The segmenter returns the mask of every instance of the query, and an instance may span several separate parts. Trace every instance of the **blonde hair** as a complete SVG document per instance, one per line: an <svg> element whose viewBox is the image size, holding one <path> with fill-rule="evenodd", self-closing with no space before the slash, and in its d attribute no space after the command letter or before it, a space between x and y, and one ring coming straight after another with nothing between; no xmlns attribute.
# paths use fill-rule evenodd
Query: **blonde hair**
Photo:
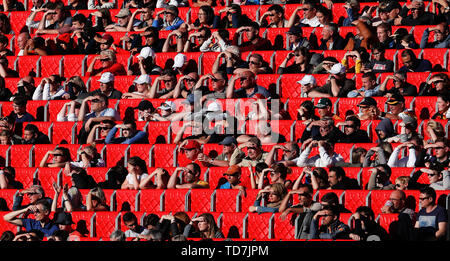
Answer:
<svg viewBox="0 0 450 261"><path fill-rule="evenodd" d="M106 56L114 62L114 63L118 61L117 60L116 55L114 51L110 49L106 49L108 50L104 50L100 52L100 55L105 56Z"/></svg>
<svg viewBox="0 0 450 261"><path fill-rule="evenodd" d="M444 137L445 135L445 131L443 125L441 123L434 120L429 120L427 124L428 127L432 128L436 135L436 136L440 137Z"/></svg>
<svg viewBox="0 0 450 261"><path fill-rule="evenodd" d="M404 185L406 184L410 181L410 177L406 176L400 176L396 178L395 181L396 182L398 182Z"/></svg>

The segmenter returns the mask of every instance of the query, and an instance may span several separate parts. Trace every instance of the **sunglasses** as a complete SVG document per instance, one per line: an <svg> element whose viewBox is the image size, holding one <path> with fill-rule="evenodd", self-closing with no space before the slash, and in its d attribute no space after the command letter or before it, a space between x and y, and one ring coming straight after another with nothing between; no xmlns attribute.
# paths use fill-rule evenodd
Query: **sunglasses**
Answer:
<svg viewBox="0 0 450 261"><path fill-rule="evenodd" d="M250 79L247 77L242 77L238 79L242 82Z"/></svg>
<svg viewBox="0 0 450 261"><path fill-rule="evenodd" d="M8 121L8 118L6 117L2 117L1 119L0 117L0 121Z"/></svg>
<svg viewBox="0 0 450 261"><path fill-rule="evenodd" d="M436 174L428 174L427 173L428 177L432 177L438 175Z"/></svg>
<svg viewBox="0 0 450 261"><path fill-rule="evenodd" d="M132 129L130 128L124 128L121 130L126 131L130 131Z"/></svg>
<svg viewBox="0 0 450 261"><path fill-rule="evenodd" d="M420 198L419 196L419 200L422 201L428 199L430 197L426 197Z"/></svg>
<svg viewBox="0 0 450 261"><path fill-rule="evenodd" d="M65 156L62 154L53 154L54 158L55 157L61 156L60 157Z"/></svg>
<svg viewBox="0 0 450 261"><path fill-rule="evenodd" d="M101 102L101 100L99 99L94 99L92 100L91 101L91 102L96 103Z"/></svg>
<svg viewBox="0 0 450 261"><path fill-rule="evenodd" d="M440 83L444 83L446 81L442 80L439 80L432 82L436 85Z"/></svg>
<svg viewBox="0 0 450 261"><path fill-rule="evenodd" d="M108 130L112 128L108 127L101 127L98 129L103 130Z"/></svg>
<svg viewBox="0 0 450 261"><path fill-rule="evenodd" d="M103 58L105 59L100 59L101 62L105 62L111 60L108 58Z"/></svg>
<svg viewBox="0 0 450 261"><path fill-rule="evenodd" d="M223 79L212 78L211 80L214 82L217 82L223 80Z"/></svg>
<svg viewBox="0 0 450 261"><path fill-rule="evenodd" d="M302 8L301 10L306 11L311 10L307 8Z"/></svg>
<svg viewBox="0 0 450 261"><path fill-rule="evenodd" d="M169 15L174 15L174 13L165 11L164 10L163 14L167 15L171 14Z"/></svg>
<svg viewBox="0 0 450 261"><path fill-rule="evenodd" d="M248 150L256 150L258 148L254 147L247 147Z"/></svg>
<svg viewBox="0 0 450 261"><path fill-rule="evenodd" d="M196 82L196 80L191 78L186 79L187 82Z"/></svg>
<svg viewBox="0 0 450 261"><path fill-rule="evenodd" d="M155 36L153 34L149 34L144 36L146 38L150 38Z"/></svg>
<svg viewBox="0 0 450 261"><path fill-rule="evenodd" d="M239 173L227 174L225 172L224 176L236 177L239 176Z"/></svg>
<svg viewBox="0 0 450 261"><path fill-rule="evenodd" d="M255 65L260 64L254 61L249 61L250 64L254 64Z"/></svg>
<svg viewBox="0 0 450 261"><path fill-rule="evenodd" d="M268 16L272 17L276 15L274 14L268 14Z"/></svg>

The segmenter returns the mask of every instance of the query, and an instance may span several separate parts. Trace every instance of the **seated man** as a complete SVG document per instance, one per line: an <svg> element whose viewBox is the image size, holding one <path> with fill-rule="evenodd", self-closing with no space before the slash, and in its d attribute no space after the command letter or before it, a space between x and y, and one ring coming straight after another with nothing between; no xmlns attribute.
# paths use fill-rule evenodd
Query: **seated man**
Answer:
<svg viewBox="0 0 450 261"><path fill-rule="evenodd" d="M284 145L277 145L273 146L267 157L265 162L269 166L276 163L282 163L286 165L287 166L296 166L299 158L300 153L300 149L299 145L295 142L288 142ZM277 150L283 150L282 156L282 160L280 161L275 161L274 157L276 154Z"/></svg>
<svg viewBox="0 0 450 261"><path fill-rule="evenodd" d="M258 96L263 96L261 97L267 98L271 96L270 92L265 88L257 84L256 80L256 76L251 70L246 70L239 73L230 80L228 86L226 90L226 99L241 98L250 98ZM241 88L235 90L235 82L239 79L241 84Z"/></svg>
<svg viewBox="0 0 450 261"><path fill-rule="evenodd" d="M124 123L119 125L115 125L109 132L105 140L105 144L148 144L149 142L148 137L148 133L143 131L137 130L135 121L124 121ZM121 129L123 137L115 137L118 129Z"/></svg>
<svg viewBox="0 0 450 261"><path fill-rule="evenodd" d="M449 25L445 22L437 24L435 27L430 27L425 29L422 36L420 44L420 48L422 49L427 48L446 48L450 47L450 42ZM435 41L429 42L429 35L431 31L434 31L435 35Z"/></svg>
<svg viewBox="0 0 450 261"><path fill-rule="evenodd" d="M334 151L334 144L323 140L318 141L310 139L304 142L301 146L305 146L304 150L301 153L297 162L297 167L304 167L308 166L315 167L327 167L333 165L337 162L344 161L343 157L339 154ZM309 156L313 147L319 146L319 154L314 156L310 157Z"/></svg>
<svg viewBox="0 0 450 261"><path fill-rule="evenodd" d="M340 216L339 212L335 206L325 206L322 210L318 211L314 216L311 222L310 233L311 239L349 239L350 228L345 224L339 220ZM319 223L320 219L323 222Z"/></svg>
<svg viewBox="0 0 450 261"><path fill-rule="evenodd" d="M389 199L386 203L381 209L381 213L388 214L398 214L398 222L394 223L390 229L390 239L399 240L413 240L412 233L413 227L416 219L415 216L415 211L407 206L407 198L405 192L402 190L394 190L390 193Z"/></svg>
<svg viewBox="0 0 450 261"><path fill-rule="evenodd" d="M350 91L347 95L348 98L361 97L368 97L383 96L383 93L384 92L380 91L380 85L377 85L377 77L375 73L371 72L367 72L362 75L361 80L361 88L359 89Z"/></svg>
<svg viewBox="0 0 450 261"><path fill-rule="evenodd" d="M115 52L111 49L107 49L109 50L105 50L101 51L99 56L94 57L86 72L87 76L99 76L103 74L104 73L109 72L113 74L114 75L127 75L125 68L122 64L117 61L117 58ZM100 61L102 65L98 68L94 68L96 61Z"/></svg>
<svg viewBox="0 0 450 261"><path fill-rule="evenodd" d="M360 129L361 125L361 122L359 118L355 116L348 116L344 122L339 122L335 127L342 126L344 127L344 136L340 138L338 142L341 143L371 143L371 140L368 135L367 131L362 130Z"/></svg>
<svg viewBox="0 0 450 261"><path fill-rule="evenodd" d="M300 141L302 143L309 139L318 140L327 140L333 143L337 142L340 138L344 136L343 132L338 129L334 124L334 120L330 117L324 117L319 120L311 121L306 127L301 136Z"/></svg>
<svg viewBox="0 0 450 261"><path fill-rule="evenodd" d="M237 164L241 167L246 166L250 166L254 167L257 163L261 162L265 162L268 155L268 153L263 150L261 142L257 137L251 137L247 142L240 144L236 150L235 150L231 156L230 162L230 166L232 165L236 165L239 157L244 153L242 148L247 148L247 155L242 159L240 163Z"/></svg>
<svg viewBox="0 0 450 261"><path fill-rule="evenodd" d="M105 94L101 93L97 93L84 99L81 105L80 110L78 116L78 121L83 122L83 127L80 131L78 138L80 143L85 144L88 134L93 126L94 125L106 120L117 121L121 120L119 113L113 108L108 108L108 98ZM88 114L88 102L90 102L90 111Z"/></svg>
<svg viewBox="0 0 450 261"><path fill-rule="evenodd" d="M23 136L23 144L50 144L50 142L49 137L40 131L36 125L32 124L27 124L24 129Z"/></svg>
<svg viewBox="0 0 450 261"><path fill-rule="evenodd" d="M152 27L156 27L160 30L175 30L179 28L184 22L178 15L179 11L177 7L173 5L167 5L165 8L157 13L154 21L153 22ZM163 18L160 18L161 14L163 14Z"/></svg>
<svg viewBox="0 0 450 261"><path fill-rule="evenodd" d="M27 111L27 101L25 97L20 96L16 96L13 100L13 105L12 103L13 110L9 115L10 118L14 119L15 123L21 123L35 121L35 117L28 112Z"/></svg>
<svg viewBox="0 0 450 261"><path fill-rule="evenodd" d="M200 180L201 170L200 166L196 163L192 162L185 167L177 167L172 174L169 180L167 187L168 189L172 189L176 188L181 189L189 188L194 189L205 188L209 188L208 182ZM182 172L182 181L181 183L178 177L180 172Z"/></svg>
<svg viewBox="0 0 450 261"><path fill-rule="evenodd" d="M345 39L341 36L340 35L338 31L339 27L336 24L332 23L324 26L322 32L321 44L319 46L319 50L343 50L345 47L346 43Z"/></svg>
<svg viewBox="0 0 450 261"><path fill-rule="evenodd" d="M132 15L131 11L127 8L122 8L115 16L117 19L117 23L113 23L105 26L105 31L108 32L127 31L128 25L129 22L132 16Z"/></svg>
<svg viewBox="0 0 450 261"><path fill-rule="evenodd" d="M414 72L430 72L432 69L432 65L430 61L425 59L418 59L415 54L411 49L405 49L401 54L401 58L404 65L398 70L399 73Z"/></svg>
<svg viewBox="0 0 450 261"><path fill-rule="evenodd" d="M372 59L369 63L368 65L363 64L362 71L363 72L365 73L369 72L378 73L389 72L393 72L394 68L394 64L392 60L387 59L385 56L385 48L380 44L375 44L372 48Z"/></svg>
<svg viewBox="0 0 450 261"><path fill-rule="evenodd" d="M14 225L23 227L26 231L30 231L36 229L44 233L44 236L48 237L52 235L55 231L59 230L58 226L52 222L49 216L51 212L51 205L45 200L40 200L33 204L27 207L19 210L16 210L4 215L3 218L5 221L10 223ZM20 218L17 216L24 214L27 216L32 213L35 217L34 219L28 218Z"/></svg>
<svg viewBox="0 0 450 261"><path fill-rule="evenodd" d="M229 167L225 173L223 174L224 178L219 179L217 189L238 189L244 192L245 194L245 187L241 185L241 167L240 167L236 165L231 165L233 166L229 166Z"/></svg>
<svg viewBox="0 0 450 261"><path fill-rule="evenodd" d="M271 43L268 39L260 37L260 27L257 22L253 22L248 26L243 26L237 29L233 38L232 45L239 46L240 52L255 51L272 50L273 48ZM248 40L243 42L242 44L238 44L238 39L240 39L240 34L245 31Z"/></svg>
<svg viewBox="0 0 450 261"><path fill-rule="evenodd" d="M394 24L397 25L405 25L409 26L422 25L436 25L437 18L435 14L425 10L425 5L424 1L420 0L414 0L408 5L404 5L401 11L399 18L395 19ZM409 15L407 14L411 11Z"/></svg>
<svg viewBox="0 0 450 261"><path fill-rule="evenodd" d="M330 186L332 190L340 190L355 189L359 190L361 188L357 180L346 176L345 169L344 171L343 167L336 166L329 168L328 177L328 181Z"/></svg>
<svg viewBox="0 0 450 261"><path fill-rule="evenodd" d="M238 144L236 139L232 136L226 136L219 144L219 145L223 145L223 150L221 154L220 154L216 157L210 153L209 155L206 155L202 153L199 155L198 160L202 162L207 162L209 166L213 166L222 167L230 166L230 161L231 157L237 148ZM236 155L235 162L236 163L240 163L240 162L245 156L244 152L241 151L237 157Z"/></svg>
<svg viewBox="0 0 450 261"><path fill-rule="evenodd" d="M407 74L406 72L402 73L398 71L392 75L388 75L385 79L380 85L380 86L379 90L384 92L386 91L389 93L398 93L404 96L416 96L417 94L417 87L412 84L407 82ZM386 87L388 87L388 83L391 79L393 82L393 86L389 88Z"/></svg>
<svg viewBox="0 0 450 261"><path fill-rule="evenodd" d="M329 73L329 77L326 82L326 84L320 87L314 89L309 93L309 97L346 97L350 91L354 90L356 85L354 80L347 78L346 73L346 67L340 63L336 63L338 64L334 64L328 72Z"/></svg>
<svg viewBox="0 0 450 261"><path fill-rule="evenodd" d="M311 49L311 45L307 37L304 37L302 28L299 26L294 25L290 27L289 31L287 33L287 39L289 42L289 46L288 50L292 51L302 46Z"/></svg>
<svg viewBox="0 0 450 261"><path fill-rule="evenodd" d="M288 22L285 18L285 12L284 8L280 5L276 4L270 6L267 10L261 17L259 23L261 27L272 28L283 28L287 27L287 22ZM265 18L269 17L269 19Z"/></svg>
<svg viewBox="0 0 450 261"><path fill-rule="evenodd" d="M360 112L356 115L359 119L360 120L380 120L384 115L385 117L385 113L380 111L377 105L377 101L374 98L370 97L366 97L357 105L360 109Z"/></svg>
<svg viewBox="0 0 450 261"><path fill-rule="evenodd" d="M177 77L175 71L171 69L166 69L162 72L161 76L156 77L153 82L152 86L151 86L149 95L147 96L151 99L156 98L162 99L171 98L173 95L177 82Z"/></svg>

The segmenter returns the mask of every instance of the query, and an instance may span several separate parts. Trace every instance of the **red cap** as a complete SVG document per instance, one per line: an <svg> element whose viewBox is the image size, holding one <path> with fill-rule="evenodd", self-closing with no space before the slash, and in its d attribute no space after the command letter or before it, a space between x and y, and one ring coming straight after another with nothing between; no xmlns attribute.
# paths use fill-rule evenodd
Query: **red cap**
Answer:
<svg viewBox="0 0 450 261"><path fill-rule="evenodd" d="M195 140L193 140L189 139L187 143L181 148L186 149L192 149L196 148L198 149L202 146Z"/></svg>

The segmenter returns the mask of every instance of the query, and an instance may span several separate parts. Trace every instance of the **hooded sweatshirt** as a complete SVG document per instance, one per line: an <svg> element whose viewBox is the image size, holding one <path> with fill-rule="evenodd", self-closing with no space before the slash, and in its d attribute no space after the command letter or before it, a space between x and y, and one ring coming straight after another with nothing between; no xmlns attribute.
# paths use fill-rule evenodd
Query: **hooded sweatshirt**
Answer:
<svg viewBox="0 0 450 261"><path fill-rule="evenodd" d="M380 130L386 133L386 137L383 139L381 139L378 133L377 131L378 140L376 142L378 143L383 141L395 135L396 134L394 128L393 124L391 120L387 118L382 119L375 129L376 131Z"/></svg>

